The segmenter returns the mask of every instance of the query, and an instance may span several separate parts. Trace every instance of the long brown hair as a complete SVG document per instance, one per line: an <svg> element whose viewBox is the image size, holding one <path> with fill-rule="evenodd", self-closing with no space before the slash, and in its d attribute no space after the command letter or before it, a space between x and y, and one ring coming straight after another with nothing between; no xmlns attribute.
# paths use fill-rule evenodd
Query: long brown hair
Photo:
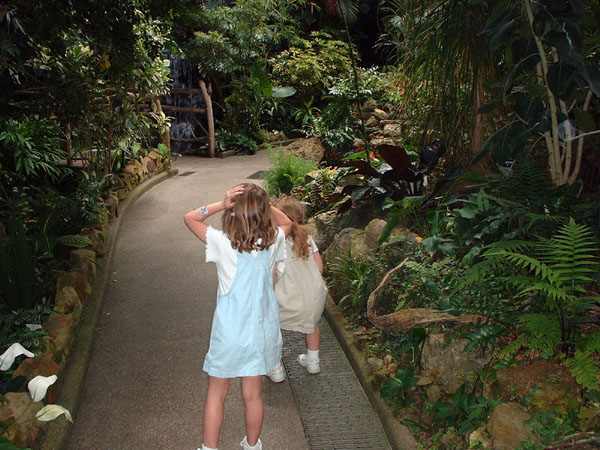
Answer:
<svg viewBox="0 0 600 450"><path fill-rule="evenodd" d="M288 236L292 238L293 244L292 249L297 255L303 259L308 259L310 255L310 246L308 240L309 233L307 228L305 225L305 213L306 209L304 205L294 197L286 196L284 195L275 202L274 206L283 212L292 222L291 228Z"/></svg>
<svg viewBox="0 0 600 450"><path fill-rule="evenodd" d="M265 250L275 242L277 230L271 211L268 195L264 189L252 183L244 183L244 192L240 195L231 199L235 202L233 207L225 210L223 214L223 230L230 239L232 247L241 252L250 252L254 250Z"/></svg>

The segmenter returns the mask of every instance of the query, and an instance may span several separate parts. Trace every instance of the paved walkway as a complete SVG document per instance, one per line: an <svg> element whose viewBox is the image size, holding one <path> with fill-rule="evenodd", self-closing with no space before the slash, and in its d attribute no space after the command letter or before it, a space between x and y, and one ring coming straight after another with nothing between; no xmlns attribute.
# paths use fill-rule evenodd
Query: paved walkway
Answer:
<svg viewBox="0 0 600 450"><path fill-rule="evenodd" d="M248 181L251 176L270 167L268 152L263 151L251 156L237 156L224 159L181 157L174 164L179 174L157 185L137 200L124 217L119 234L84 387L68 449L73 450L195 450L201 444L201 422L207 379L201 368L208 341L217 288L216 267L204 262L204 245L187 230L182 219L184 213L193 208L221 199L226 189L238 182ZM319 375L309 375L295 363L296 354L304 347L302 334L284 333L284 362L289 375L288 381L276 385L266 378L263 387L265 417L262 438L265 450L385 449L389 447L382 428L340 347L323 319L323 372ZM240 385L237 379L232 384L227 403L220 444L220 450L236 449L245 433ZM208 222L218 226L220 217L211 217Z"/></svg>

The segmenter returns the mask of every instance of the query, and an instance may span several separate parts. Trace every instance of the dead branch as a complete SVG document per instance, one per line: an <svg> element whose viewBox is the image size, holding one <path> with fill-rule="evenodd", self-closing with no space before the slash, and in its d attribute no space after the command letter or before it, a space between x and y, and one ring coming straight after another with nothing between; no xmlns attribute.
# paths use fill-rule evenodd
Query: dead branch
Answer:
<svg viewBox="0 0 600 450"><path fill-rule="evenodd" d="M406 332L418 325L445 322L470 323L482 323L488 319L484 316L473 314L464 314L457 316L434 309L426 308L411 308L380 316L375 312L375 304L378 296L384 287L391 275L403 267L408 258L387 272L375 290L371 293L367 302L367 318L373 325L379 329L390 332Z"/></svg>

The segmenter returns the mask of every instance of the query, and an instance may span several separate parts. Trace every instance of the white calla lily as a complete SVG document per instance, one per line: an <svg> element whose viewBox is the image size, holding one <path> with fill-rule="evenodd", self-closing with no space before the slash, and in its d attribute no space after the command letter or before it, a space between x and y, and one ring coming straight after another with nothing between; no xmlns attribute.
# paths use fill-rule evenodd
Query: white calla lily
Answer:
<svg viewBox="0 0 600 450"><path fill-rule="evenodd" d="M36 419L44 422L51 421L64 414L66 419L73 424L73 421L70 412L65 408L59 405L50 404L45 406L36 413Z"/></svg>
<svg viewBox="0 0 600 450"><path fill-rule="evenodd" d="M41 401L45 396L47 392L49 386L55 383L57 379L57 375L53 375L49 377L45 377L40 375L33 378L28 384L28 389L30 393L32 400L35 402Z"/></svg>
<svg viewBox="0 0 600 450"><path fill-rule="evenodd" d="M5 371L9 369L12 365L16 357L21 355L25 355L28 357L32 357L35 355L26 349L19 343L13 343L0 357L0 370Z"/></svg>

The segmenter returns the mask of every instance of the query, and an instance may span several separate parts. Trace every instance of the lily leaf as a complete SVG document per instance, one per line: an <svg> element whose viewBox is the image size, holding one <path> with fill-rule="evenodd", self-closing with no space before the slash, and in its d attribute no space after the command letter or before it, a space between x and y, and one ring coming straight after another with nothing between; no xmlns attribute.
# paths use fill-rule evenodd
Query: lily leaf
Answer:
<svg viewBox="0 0 600 450"><path fill-rule="evenodd" d="M66 419L73 424L73 420L69 411L65 408L59 405L50 404L45 406L36 413L36 419L44 422L51 421L64 414Z"/></svg>

